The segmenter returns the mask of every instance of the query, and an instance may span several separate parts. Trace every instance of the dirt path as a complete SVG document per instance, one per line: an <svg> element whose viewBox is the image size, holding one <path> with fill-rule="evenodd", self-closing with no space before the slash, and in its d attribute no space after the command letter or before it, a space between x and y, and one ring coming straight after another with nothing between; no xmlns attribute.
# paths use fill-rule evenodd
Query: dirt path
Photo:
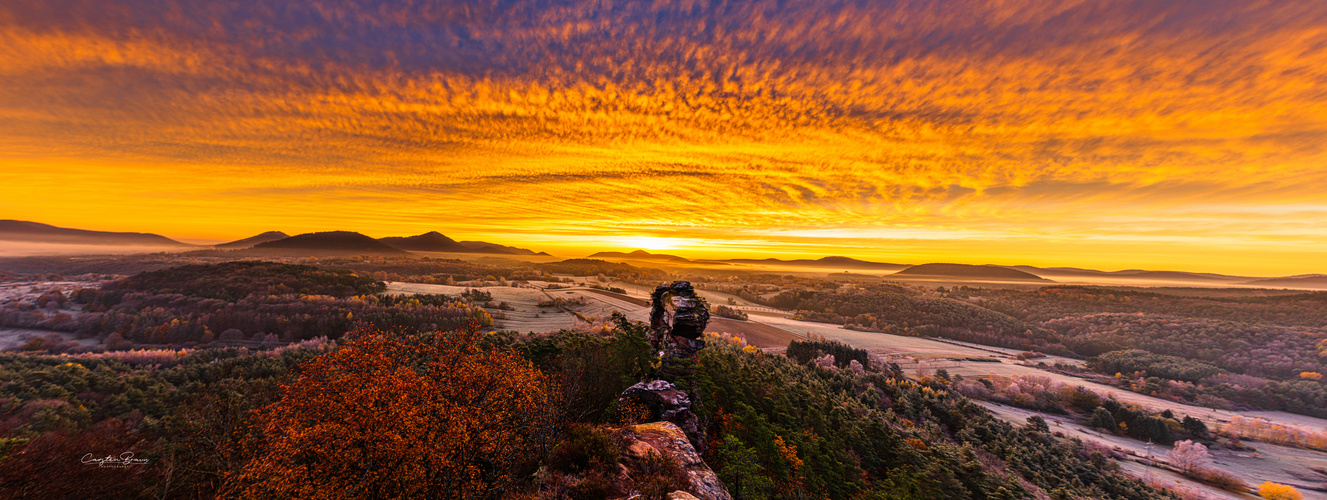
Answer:
<svg viewBox="0 0 1327 500"><path fill-rule="evenodd" d="M613 298L639 307L648 308L650 305L649 300L605 290L593 288L587 288L579 289L576 290L581 290L592 293Z"/></svg>
<svg viewBox="0 0 1327 500"><path fill-rule="evenodd" d="M777 349L786 348L792 340L806 340L786 330L772 326L752 321L743 321L717 317L711 317L707 332L723 332L743 335L749 344L765 349L773 348Z"/></svg>

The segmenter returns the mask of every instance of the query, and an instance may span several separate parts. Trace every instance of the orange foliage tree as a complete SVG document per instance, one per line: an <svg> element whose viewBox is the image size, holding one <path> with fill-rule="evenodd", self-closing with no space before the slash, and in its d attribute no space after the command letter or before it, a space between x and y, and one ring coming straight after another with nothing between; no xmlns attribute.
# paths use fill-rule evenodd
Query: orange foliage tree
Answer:
<svg viewBox="0 0 1327 500"><path fill-rule="evenodd" d="M1258 491L1260 497L1269 500L1302 500L1303 496L1298 490L1291 486L1268 481L1259 486Z"/></svg>
<svg viewBox="0 0 1327 500"><path fill-rule="evenodd" d="M348 345L306 363L298 380L284 387L281 400L261 410L257 420L259 435L253 459L227 482L227 494L249 498L474 498L498 491L510 484L515 470L544 455L553 421L550 386L542 374L519 356L509 351L483 348L477 325L459 331L404 334L365 330L354 332Z"/></svg>

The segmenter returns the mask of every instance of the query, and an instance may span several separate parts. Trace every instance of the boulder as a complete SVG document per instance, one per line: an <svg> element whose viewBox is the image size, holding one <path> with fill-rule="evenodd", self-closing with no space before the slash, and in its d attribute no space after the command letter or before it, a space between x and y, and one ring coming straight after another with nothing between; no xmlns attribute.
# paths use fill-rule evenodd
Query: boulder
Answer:
<svg viewBox="0 0 1327 500"><path fill-rule="evenodd" d="M624 390L619 400L633 400L651 410L654 417L661 420L669 420L681 413L689 411L691 403L690 399L686 393L669 382L661 380L651 380L638 383Z"/></svg>
<svg viewBox="0 0 1327 500"><path fill-rule="evenodd" d="M687 491L670 493L668 498L682 500L693 498L700 500L732 500L730 496L715 473L703 460L691 444L683 430L672 422L655 422L651 423L629 426L623 429L623 436L631 441L625 448L625 452L628 457L636 459L644 459L652 453L674 460L687 478L689 485Z"/></svg>
<svg viewBox="0 0 1327 500"><path fill-rule="evenodd" d="M691 410L692 401L686 392L664 380L652 380L638 383L626 389L619 397L620 403L632 402L642 405L649 410L651 419L674 423L684 431L693 447L703 453L705 444L705 436L698 418Z"/></svg>

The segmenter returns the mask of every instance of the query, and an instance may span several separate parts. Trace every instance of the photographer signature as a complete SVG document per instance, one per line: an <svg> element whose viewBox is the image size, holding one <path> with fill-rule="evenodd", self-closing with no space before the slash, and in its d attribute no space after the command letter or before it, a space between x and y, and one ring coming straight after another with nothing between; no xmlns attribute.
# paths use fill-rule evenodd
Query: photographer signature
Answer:
<svg viewBox="0 0 1327 500"><path fill-rule="evenodd" d="M134 458L134 453L126 451L117 456L109 455L103 458L94 458L92 453L85 454L81 459L81 463L91 465L96 465L102 468L125 468L137 465L144 465L148 463L148 459L144 459Z"/></svg>

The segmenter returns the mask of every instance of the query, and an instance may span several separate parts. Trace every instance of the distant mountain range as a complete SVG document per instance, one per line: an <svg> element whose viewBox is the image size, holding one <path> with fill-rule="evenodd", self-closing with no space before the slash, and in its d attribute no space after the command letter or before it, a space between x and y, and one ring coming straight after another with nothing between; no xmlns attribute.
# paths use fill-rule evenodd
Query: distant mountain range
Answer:
<svg viewBox="0 0 1327 500"><path fill-rule="evenodd" d="M379 241L404 250L423 252L476 253L486 254L531 255L541 255L548 256L547 252L535 252L531 250L480 241L456 241L436 231L431 231L420 235L405 237L390 237L380 238Z"/></svg>
<svg viewBox="0 0 1327 500"><path fill-rule="evenodd" d="M678 264L732 264L821 268L847 270L897 271L890 275L902 279L912 278L931 279L968 279L1010 281L1031 281L1044 282L1068 279L1110 278L1271 287L1327 289L1327 275L1317 274L1272 278L1258 278L1194 272L1138 270L1105 271L1067 267L1052 267L1046 268L1022 265L1013 266L947 264L937 263L914 265L875 262L840 256L830 256L817 259L795 259L787 260L774 258L756 259L694 260L670 254L653 254L643 249L629 252L605 251L589 255L591 259L655 261Z"/></svg>
<svg viewBox="0 0 1327 500"><path fill-rule="evenodd" d="M785 260L773 258L761 259L694 260L674 255L664 254L654 254L641 249L630 252L604 251L593 254L587 257L593 259L610 259L647 260L677 263L716 264L736 264L782 266L811 267L821 268L894 271L907 268L909 265L872 262L839 256L831 256L818 259L803 259Z"/></svg>
<svg viewBox="0 0 1327 500"><path fill-rule="evenodd" d="M1072 277L1105 277L1179 281L1237 282L1249 280L1254 278L1206 273L1199 273L1172 271L1154 271L1133 269L1117 271L1104 271L1066 267L1041 268L1032 266L1007 266L1007 267L1043 276Z"/></svg>
<svg viewBox="0 0 1327 500"><path fill-rule="evenodd" d="M406 255L408 252L359 233L346 231L331 231L301 234L278 240L261 243L252 247L249 251L260 253L268 252L283 253L296 253L300 255Z"/></svg>
<svg viewBox="0 0 1327 500"><path fill-rule="evenodd" d="M655 260L684 263L693 262L689 259L677 256L664 254L652 254L643 250L636 250L628 253L612 251L599 252L591 255L587 258L596 259L620 259L643 260Z"/></svg>
<svg viewBox="0 0 1327 500"><path fill-rule="evenodd" d="M150 233L94 231L65 228L34 222L14 220L0 220L0 240L30 242L81 245L179 247L189 247L194 246L159 235Z"/></svg>
<svg viewBox="0 0 1327 500"><path fill-rule="evenodd" d="M745 264L814 267L842 269L877 270L894 271L908 268L910 265L873 262L840 256L829 256L818 259L801 259L785 260L772 258L762 259L729 259L720 262Z"/></svg>
<svg viewBox="0 0 1327 500"><path fill-rule="evenodd" d="M1310 288L1319 289L1327 289L1327 275L1319 274L1311 274L1309 275L1302 275L1276 278L1262 279L1257 279L1241 283L1240 284L1264 287Z"/></svg>
<svg viewBox="0 0 1327 500"><path fill-rule="evenodd" d="M494 255L549 256L547 253L482 241L456 241L436 231L413 236L374 238L356 232L336 231L309 233L292 236L280 231L270 231L239 240L209 246L189 244L151 233L94 231L59 227L30 221L0 220L0 241L88 246L173 248L182 251L210 249L241 251L258 255L320 256L325 255L406 255L410 252L464 253ZM673 255L636 250L631 252L604 251L588 256L593 259L656 261L660 263L710 265L749 265L805 267L845 270L897 271L890 275L899 278L936 278L1027 281L1069 281L1098 278L1204 283L1211 285L1237 285L1276 288L1327 289L1327 273L1265 278L1189 272L1140 270L1102 271L1083 268L946 264L933 263L914 266L868 261L842 256L832 256L815 259L753 259L693 260Z"/></svg>
<svg viewBox="0 0 1327 500"><path fill-rule="evenodd" d="M513 255L527 255L552 256L546 252L537 252L527 249L480 241L459 241L460 244L468 248L474 253L508 254Z"/></svg>
<svg viewBox="0 0 1327 500"><path fill-rule="evenodd" d="M991 265L975 265L935 263L914 266L901 270L891 276L903 275L909 277L941 278L980 279L986 280L1043 281L1049 281L1039 276L1021 270Z"/></svg>
<svg viewBox="0 0 1327 500"><path fill-rule="evenodd" d="M34 222L13 220L0 220L0 241L98 246L178 247L182 250L211 248L223 250L257 250L252 253L269 253L323 255L363 253L378 254L403 254L407 251L468 253L506 255L550 255L548 253L481 241L455 241L435 231L408 237L392 237L377 239L355 232L337 231L310 233L292 236L280 231L270 231L239 240L209 246L186 244L160 235L147 233L110 232L63 228Z"/></svg>
<svg viewBox="0 0 1327 500"><path fill-rule="evenodd" d="M384 237L377 240L400 249L412 251L439 252L472 252L470 248L436 231L433 231L419 235L406 237Z"/></svg>

